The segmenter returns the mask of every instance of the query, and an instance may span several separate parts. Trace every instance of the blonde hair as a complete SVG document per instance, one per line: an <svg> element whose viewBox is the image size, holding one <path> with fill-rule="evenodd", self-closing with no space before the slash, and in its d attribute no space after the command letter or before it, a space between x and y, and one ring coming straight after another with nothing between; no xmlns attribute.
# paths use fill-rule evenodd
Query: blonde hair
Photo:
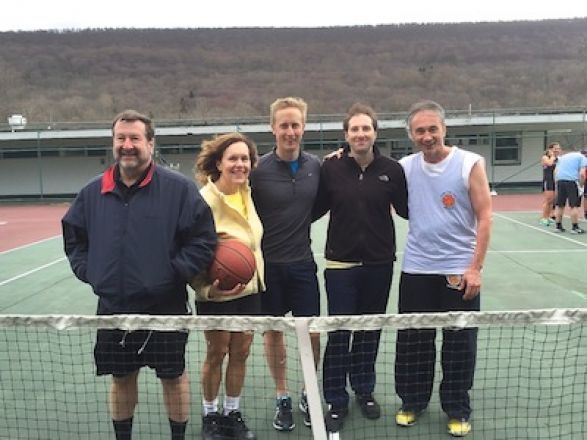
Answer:
<svg viewBox="0 0 587 440"><path fill-rule="evenodd" d="M273 127L276 112L283 109L288 108L296 108L301 111L303 123L305 124L307 116L307 104L302 98L296 97L286 97L284 98L280 98L274 101L270 106L270 126Z"/></svg>

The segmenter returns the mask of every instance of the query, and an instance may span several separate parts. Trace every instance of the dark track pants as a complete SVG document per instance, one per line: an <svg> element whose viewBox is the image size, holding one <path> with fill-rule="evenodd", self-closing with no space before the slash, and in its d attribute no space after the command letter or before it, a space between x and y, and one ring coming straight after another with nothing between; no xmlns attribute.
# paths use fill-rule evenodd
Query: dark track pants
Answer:
<svg viewBox="0 0 587 440"><path fill-rule="evenodd" d="M432 393L436 356L436 348L435 343L436 329L407 329L397 331L395 373L396 391L402 401L404 409L419 412L427 407ZM469 392L473 384L477 346L477 328L467 328L458 330L447 328L442 328L443 336L441 359L443 377L440 386L440 397L442 408L450 418L469 419L471 412ZM400 282L399 313L420 313L458 311L480 311L480 295L469 301L462 300L463 292L449 288L444 275L415 275L402 273Z"/></svg>
<svg viewBox="0 0 587 440"><path fill-rule="evenodd" d="M350 400L346 387L348 378L354 392L361 395L373 393L376 379L375 368L381 331L341 331L329 332L323 365L323 388L325 401L334 408L346 408ZM329 315L356 315L385 313L389 297L393 268L393 264L372 266L360 266L348 269L325 269L325 276Z"/></svg>

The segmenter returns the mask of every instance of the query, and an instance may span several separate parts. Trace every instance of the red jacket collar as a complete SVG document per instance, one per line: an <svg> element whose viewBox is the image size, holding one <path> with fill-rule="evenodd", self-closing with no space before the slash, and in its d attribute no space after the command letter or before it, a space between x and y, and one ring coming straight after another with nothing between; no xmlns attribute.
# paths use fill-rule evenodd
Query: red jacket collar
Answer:
<svg viewBox="0 0 587 440"><path fill-rule="evenodd" d="M116 185L115 170L118 165L119 164L115 163L105 171L102 177L101 184L101 193L103 194L108 193L113 191ZM139 187L140 188L144 187L150 183L152 179L156 165L152 160L149 169L143 180L140 182Z"/></svg>

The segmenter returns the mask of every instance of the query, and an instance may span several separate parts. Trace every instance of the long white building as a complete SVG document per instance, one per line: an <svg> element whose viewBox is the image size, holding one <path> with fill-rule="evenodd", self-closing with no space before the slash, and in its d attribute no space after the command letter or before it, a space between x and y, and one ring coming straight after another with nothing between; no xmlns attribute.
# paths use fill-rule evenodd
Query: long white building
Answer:
<svg viewBox="0 0 587 440"><path fill-rule="evenodd" d="M0 124L0 199L72 197L90 178L102 172L112 162L110 124L44 125L25 125L13 126ZM447 115L448 143L460 146L485 156L490 184L496 190L522 186L539 188L542 177L540 158L547 145L557 140L565 148L582 149L587 143L587 108L558 110L538 109L462 112L451 112ZM267 121L254 118L238 122L232 121L156 121L157 158L188 176L193 176L193 166L202 140L219 133L239 131L251 136L257 143L261 154L273 147L273 137ZM309 116L304 139L304 148L320 156L337 148L344 138L341 115ZM379 114L378 146L386 154L398 159L412 150L405 129L404 114Z"/></svg>

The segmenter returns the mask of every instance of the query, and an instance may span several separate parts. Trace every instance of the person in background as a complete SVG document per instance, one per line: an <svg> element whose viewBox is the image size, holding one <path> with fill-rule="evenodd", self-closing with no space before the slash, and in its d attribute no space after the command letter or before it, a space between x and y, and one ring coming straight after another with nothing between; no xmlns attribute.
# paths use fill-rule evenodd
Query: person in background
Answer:
<svg viewBox="0 0 587 440"><path fill-rule="evenodd" d="M263 273L264 265L261 249L263 229L252 200L249 185L249 176L257 161L257 150L252 140L240 133L228 133L203 142L196 162L197 178L202 185L201 194L212 210L218 240L237 239L249 246L256 259L256 273L247 285L237 284L232 290L220 290L218 280L209 280L206 275L201 275L192 281L191 285L196 293L196 307L198 315L256 316L261 314L261 293L264 289ZM240 440L253 440L257 437L247 426L240 407L241 394L246 374L246 363L253 338L253 332L235 332L220 330L209 330L205 332L206 346L206 356L201 372L201 381L203 400L202 439L207 440L235 439ZM224 359L228 356L224 380L225 394L222 413L219 409L218 395L221 386Z"/></svg>
<svg viewBox="0 0 587 440"><path fill-rule="evenodd" d="M316 274L317 268L311 249L310 228L312 220L311 213L318 190L320 175L320 160L315 156L301 150L301 144L307 113L307 103L300 98L287 97L275 100L270 107L270 123L276 142L275 148L260 158L258 165L251 174L252 197L264 227L262 246L265 263L266 292L262 295L263 313L270 316L283 316L290 312L295 316L318 316L320 312L320 292ZM264 337L267 362L276 386L276 406L272 427L279 431L292 431L295 426L286 375L287 357L283 333L276 331L266 331ZM307 396L303 389L298 406L304 415L304 425L311 426ZM320 334L313 332L310 336L316 369L320 359Z"/></svg>
<svg viewBox="0 0 587 440"><path fill-rule="evenodd" d="M329 315L357 315L386 313L396 253L396 240L392 208L402 217L407 218L407 192L403 169L396 161L381 154L375 143L377 136L377 116L371 107L357 103L350 107L343 122L346 143L339 158L325 161L322 166L319 191L314 213L315 219L330 211L325 253L326 267L324 272ZM330 408L325 416L326 429L331 432L339 432L348 413L349 397L346 387L348 379L362 414L366 419L378 419L382 413L374 395L376 377L375 364L379 348L380 331L340 331L329 332L323 366L323 395Z"/></svg>
<svg viewBox="0 0 587 440"><path fill-rule="evenodd" d="M77 278L91 286L98 299L97 315L130 314L183 315L192 313L187 306L187 282L200 273L205 272L212 260L216 243L216 235L210 209L200 196L194 183L177 173L156 165L152 159L155 140L153 123L148 117L133 110L127 110L116 116L112 125L114 165L82 188L62 220L65 253ZM138 374L143 365L154 369L162 384L164 401L168 412L172 440L184 439L188 417L190 397L188 377L185 371L185 346L189 335L184 331L132 331L98 329L94 353L98 375L112 374L109 404L116 440L131 439L133 417L138 400Z"/></svg>
<svg viewBox="0 0 587 440"><path fill-rule="evenodd" d="M399 160L405 172L408 189L409 228L399 288L399 313L419 313L480 310L481 273L489 242L492 220L491 197L483 159L479 155L445 144L446 129L444 108L432 101L422 101L411 106L407 120L407 131L418 152ZM396 424L406 427L412 426L421 412L427 407L432 393L436 358L435 329L398 329L396 348L395 375L396 391L402 401L402 407L396 415ZM448 430L452 436L463 436L471 432L469 391L473 384L476 355L477 328L456 329L444 328L443 333L441 365L443 376L440 386L440 398L442 407L449 417Z"/></svg>
<svg viewBox="0 0 587 440"><path fill-rule="evenodd" d="M554 211L555 187L554 172L561 149L559 143L551 143L541 158L541 163L543 171L543 183L542 187L543 193L542 218L540 219L540 223L545 226L549 226L553 223Z"/></svg>
<svg viewBox="0 0 587 440"><path fill-rule="evenodd" d="M587 166L587 158L577 151L571 151L559 156L555 170L555 176L557 192L556 199L556 232L561 233L566 231L562 224L565 207L568 201L572 226L570 232L573 234L583 234L584 230L579 227L578 223L582 197L584 192L585 174L585 169Z"/></svg>
<svg viewBox="0 0 587 440"><path fill-rule="evenodd" d="M583 206L584 214L583 219L587 221L587 194L584 190L584 186L583 188ZM587 148L585 148L581 150L581 154L586 158L587 158ZM585 175L584 180L585 182L587 179L587 168L585 171Z"/></svg>

